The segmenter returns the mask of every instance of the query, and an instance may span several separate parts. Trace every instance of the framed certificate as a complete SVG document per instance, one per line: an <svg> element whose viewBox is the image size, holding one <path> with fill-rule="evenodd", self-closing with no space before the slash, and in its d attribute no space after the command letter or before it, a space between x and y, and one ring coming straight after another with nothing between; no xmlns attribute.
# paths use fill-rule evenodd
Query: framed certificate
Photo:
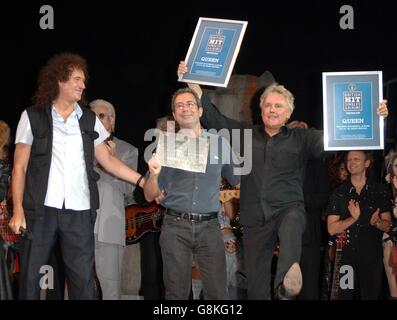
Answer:
<svg viewBox="0 0 397 320"><path fill-rule="evenodd" d="M383 118L377 115L377 109L383 98L382 85L382 71L371 71L369 72L326 72L322 74L323 88L323 106L324 128L324 150L365 150L384 149Z"/></svg>
<svg viewBox="0 0 397 320"><path fill-rule="evenodd" d="M244 21L229 20L206 18L200 17L193 36L185 61L188 67L188 71L179 78L179 81L188 82L223 87L227 87L240 47L248 22Z"/></svg>

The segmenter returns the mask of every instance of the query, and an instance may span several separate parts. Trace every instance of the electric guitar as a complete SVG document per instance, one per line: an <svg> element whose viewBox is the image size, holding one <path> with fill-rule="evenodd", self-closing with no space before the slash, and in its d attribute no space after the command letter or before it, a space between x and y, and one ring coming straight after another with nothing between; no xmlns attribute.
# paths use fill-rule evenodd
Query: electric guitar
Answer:
<svg viewBox="0 0 397 320"><path fill-rule="evenodd" d="M161 228L162 219L164 214L162 211L160 206L154 202L149 205L144 207L143 206L133 205L128 206L125 208L126 230L126 245L137 243L144 234L148 232L159 232Z"/></svg>
<svg viewBox="0 0 397 320"><path fill-rule="evenodd" d="M333 273L333 278L332 283L330 300L338 300L338 296L340 284L340 271L341 265L342 251L349 241L348 239L349 237L349 230L345 231L344 231L338 235L335 241L336 242L335 259Z"/></svg>

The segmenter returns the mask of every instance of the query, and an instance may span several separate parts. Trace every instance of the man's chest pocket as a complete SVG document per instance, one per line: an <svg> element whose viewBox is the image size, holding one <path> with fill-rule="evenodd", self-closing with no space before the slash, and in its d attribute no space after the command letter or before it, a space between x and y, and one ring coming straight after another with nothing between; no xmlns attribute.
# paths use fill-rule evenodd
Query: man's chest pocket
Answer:
<svg viewBox="0 0 397 320"><path fill-rule="evenodd" d="M281 172L292 172L296 171L299 167L299 155L297 151L293 150L273 149L271 152L270 157L272 165L275 168Z"/></svg>

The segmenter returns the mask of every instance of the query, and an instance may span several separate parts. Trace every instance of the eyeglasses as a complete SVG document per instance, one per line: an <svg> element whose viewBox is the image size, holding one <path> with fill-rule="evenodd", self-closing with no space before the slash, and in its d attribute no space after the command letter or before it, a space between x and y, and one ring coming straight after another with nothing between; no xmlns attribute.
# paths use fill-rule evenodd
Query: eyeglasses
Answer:
<svg viewBox="0 0 397 320"><path fill-rule="evenodd" d="M189 101L185 103L180 102L182 103L176 103L175 105L175 109L180 110L182 110L185 106L188 109L192 109L196 106L198 105L196 103L192 101Z"/></svg>
<svg viewBox="0 0 397 320"><path fill-rule="evenodd" d="M98 116L100 120L102 120L106 117L109 121L113 118L113 115L111 114L99 113Z"/></svg>

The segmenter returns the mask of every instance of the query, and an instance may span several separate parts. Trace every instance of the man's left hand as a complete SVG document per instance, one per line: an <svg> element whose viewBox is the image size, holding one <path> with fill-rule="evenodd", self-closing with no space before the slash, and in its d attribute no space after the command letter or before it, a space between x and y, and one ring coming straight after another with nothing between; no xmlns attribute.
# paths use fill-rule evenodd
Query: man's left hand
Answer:
<svg viewBox="0 0 397 320"><path fill-rule="evenodd" d="M388 110L387 104L387 100L382 100L377 110L378 115L383 116L381 117L387 118L389 113Z"/></svg>

